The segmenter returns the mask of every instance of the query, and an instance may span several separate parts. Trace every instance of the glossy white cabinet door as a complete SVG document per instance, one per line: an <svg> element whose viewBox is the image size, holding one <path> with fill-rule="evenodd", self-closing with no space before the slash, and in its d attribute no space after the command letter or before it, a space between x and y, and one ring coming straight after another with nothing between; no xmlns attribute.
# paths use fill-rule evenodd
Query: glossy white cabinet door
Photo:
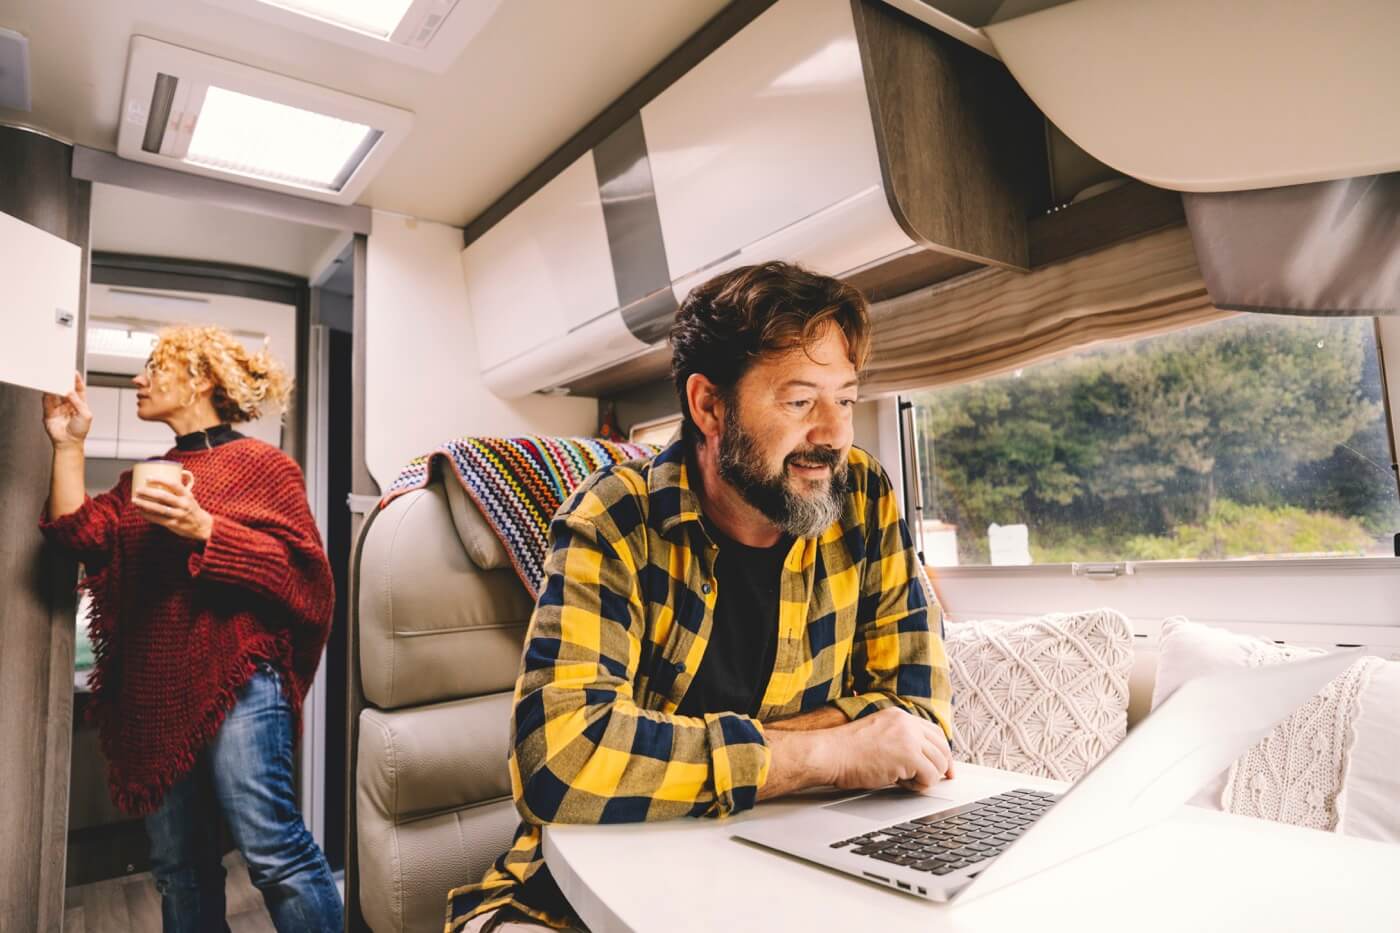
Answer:
<svg viewBox="0 0 1400 933"><path fill-rule="evenodd" d="M3 315L5 338L0 344L0 381L62 395L72 389L77 346L80 290L84 273L82 248L0 211L0 280L5 283L0 311Z"/></svg>
<svg viewBox="0 0 1400 933"><path fill-rule="evenodd" d="M567 338L553 340L530 350L483 373L483 383L500 398L518 398L537 391L553 388L609 365L622 363L649 348L628 330L619 311L612 311L568 332Z"/></svg>
<svg viewBox="0 0 1400 933"><path fill-rule="evenodd" d="M677 302L681 304L695 286L722 272L742 266L775 260L796 261L816 272L829 275L841 275L914 246L891 215L883 188L877 185L865 189L797 222L788 225L699 270L675 279L672 286Z"/></svg>
<svg viewBox="0 0 1400 933"><path fill-rule="evenodd" d="M781 0L641 110L671 277L675 282L720 265L737 251L832 206L872 191L883 199L878 155L849 0ZM836 262L850 269L876 257Z"/></svg>
<svg viewBox="0 0 1400 933"><path fill-rule="evenodd" d="M588 152L463 251L463 266L482 370L488 371L547 341L557 339L619 305L592 152Z"/></svg>

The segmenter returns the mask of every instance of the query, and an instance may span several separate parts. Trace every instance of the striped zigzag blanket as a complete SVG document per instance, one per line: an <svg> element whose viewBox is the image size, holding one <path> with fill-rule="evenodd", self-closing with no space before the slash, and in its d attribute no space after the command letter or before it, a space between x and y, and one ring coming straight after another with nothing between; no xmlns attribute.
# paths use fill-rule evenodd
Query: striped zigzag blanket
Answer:
<svg viewBox="0 0 1400 933"><path fill-rule="evenodd" d="M654 456L660 448L647 444L617 443L599 439L554 437L530 435L510 438L468 437L448 441L434 451L411 461L392 483L380 502L381 508L397 496L429 485L435 464L446 463L502 543L521 580L533 598L537 597L548 549L547 534L550 521L564 500L592 473L616 463Z"/></svg>

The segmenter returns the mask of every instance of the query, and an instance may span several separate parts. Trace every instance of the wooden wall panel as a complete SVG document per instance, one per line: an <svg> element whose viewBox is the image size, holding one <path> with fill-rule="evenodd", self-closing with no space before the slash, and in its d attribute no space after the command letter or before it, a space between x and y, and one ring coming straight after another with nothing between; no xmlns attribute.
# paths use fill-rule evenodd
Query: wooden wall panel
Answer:
<svg viewBox="0 0 1400 933"><path fill-rule="evenodd" d="M72 707L76 565L44 544L35 525L48 495L51 447L42 425L40 392L0 383L0 627L0 789L0 831L8 843L0 847L0 931L60 930L62 925ZM71 147L38 134L0 126L0 211L82 246L87 269L90 184L70 178ZM86 330L86 281L79 320Z"/></svg>
<svg viewBox="0 0 1400 933"><path fill-rule="evenodd" d="M1048 178L1042 117L1002 64L878 0L851 0L885 185L892 211L909 237L935 251L969 260L1021 270L1030 268L1025 221L1048 201Z"/></svg>

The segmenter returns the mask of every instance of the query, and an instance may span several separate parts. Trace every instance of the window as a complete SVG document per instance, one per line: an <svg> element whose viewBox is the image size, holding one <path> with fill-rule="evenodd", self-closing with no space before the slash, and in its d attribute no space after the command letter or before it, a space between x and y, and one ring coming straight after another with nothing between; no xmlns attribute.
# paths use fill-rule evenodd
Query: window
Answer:
<svg viewBox="0 0 1400 933"><path fill-rule="evenodd" d="M911 395L923 512L919 519L926 559L932 566L1328 557L1390 556L1400 523L1400 507L1374 320L1244 316L1138 340L1090 348L1001 377Z"/></svg>

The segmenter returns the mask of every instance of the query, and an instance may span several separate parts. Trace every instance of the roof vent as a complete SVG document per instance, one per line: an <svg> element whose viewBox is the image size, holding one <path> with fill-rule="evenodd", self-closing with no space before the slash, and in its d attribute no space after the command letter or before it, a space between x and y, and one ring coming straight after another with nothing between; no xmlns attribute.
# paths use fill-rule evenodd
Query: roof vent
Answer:
<svg viewBox="0 0 1400 933"><path fill-rule="evenodd" d="M406 111L138 36L133 37L116 152L127 159L340 204L352 204L412 127L412 115Z"/></svg>
<svg viewBox="0 0 1400 933"><path fill-rule="evenodd" d="M502 0L205 0L205 2L397 62L440 73L452 65L470 40L486 25Z"/></svg>

